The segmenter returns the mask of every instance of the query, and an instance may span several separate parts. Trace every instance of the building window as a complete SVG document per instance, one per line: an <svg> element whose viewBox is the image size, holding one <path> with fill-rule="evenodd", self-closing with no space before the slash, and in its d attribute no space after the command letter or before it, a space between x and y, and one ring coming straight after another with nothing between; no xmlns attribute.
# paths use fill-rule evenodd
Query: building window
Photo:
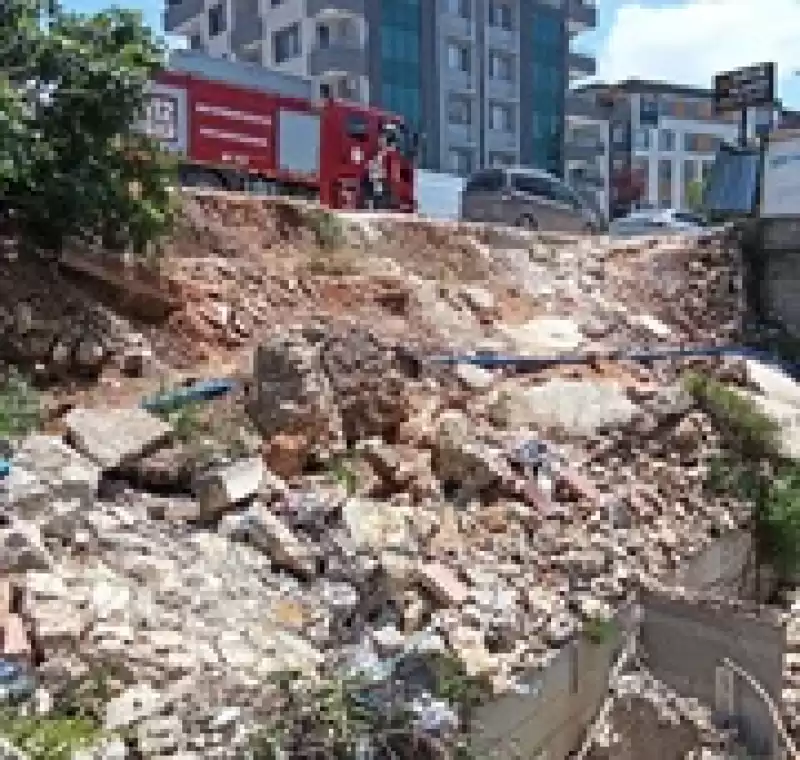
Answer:
<svg viewBox="0 0 800 760"><path fill-rule="evenodd" d="M490 110L490 129L508 132L512 132L512 123L511 112L508 107L500 105L493 105Z"/></svg>
<svg viewBox="0 0 800 760"><path fill-rule="evenodd" d="M490 0L489 11L489 22L491 26L511 31L513 27L512 10L508 4L499 0Z"/></svg>
<svg viewBox="0 0 800 760"><path fill-rule="evenodd" d="M202 41L202 37L198 34L192 34L189 39L189 48L192 50L202 50L203 46Z"/></svg>
<svg viewBox="0 0 800 760"><path fill-rule="evenodd" d="M649 150L651 145L650 132L650 128L640 128L635 130L634 137L634 149L639 150Z"/></svg>
<svg viewBox="0 0 800 760"><path fill-rule="evenodd" d="M450 44L448 48L448 64L451 69L456 71L469 72L470 68L470 60L469 51L466 47L454 44Z"/></svg>
<svg viewBox="0 0 800 760"><path fill-rule="evenodd" d="M208 25L209 37L212 38L217 36L226 30L226 11L225 7L221 2L208 9Z"/></svg>
<svg viewBox="0 0 800 760"><path fill-rule="evenodd" d="M301 46L300 27L299 23L294 23L286 28L274 33L273 38L274 60L276 64L280 64L292 58L299 56L301 52Z"/></svg>
<svg viewBox="0 0 800 760"><path fill-rule="evenodd" d="M467 99L459 97L450 97L448 101L448 120L450 124L466 125L470 125L472 111L470 102Z"/></svg>
<svg viewBox="0 0 800 760"><path fill-rule="evenodd" d="M659 150L666 152L674 152L676 143L675 131L668 129L659 130Z"/></svg>
<svg viewBox="0 0 800 760"><path fill-rule="evenodd" d="M465 19L471 19L471 0L448 0L448 10L451 15L455 15Z"/></svg>
<svg viewBox="0 0 800 760"><path fill-rule="evenodd" d="M670 208L672 205L672 159L662 159L658 161L658 203L660 208Z"/></svg>
<svg viewBox="0 0 800 760"><path fill-rule="evenodd" d="M422 122L422 102L421 83L422 77L420 43L422 12L420 0L369 0L380 7L380 25L378 31L380 42L380 57L381 83L377 98L378 104L386 110L403 116L407 123L419 130ZM427 167L430 158L425 151L431 149L423 143L421 163Z"/></svg>
<svg viewBox="0 0 800 760"><path fill-rule="evenodd" d="M319 88L320 90L320 98L325 99L332 97L332 92L330 83L321 83Z"/></svg>
<svg viewBox="0 0 800 760"><path fill-rule="evenodd" d="M512 59L508 56L492 53L489 58L489 73L491 78L509 82L513 80L512 71Z"/></svg>
<svg viewBox="0 0 800 760"><path fill-rule="evenodd" d="M472 171L472 158L471 154L465 151L457 150L451 150L449 153L449 158L450 170L454 173L464 176L469 175Z"/></svg>
<svg viewBox="0 0 800 760"><path fill-rule="evenodd" d="M316 46L320 49L327 49L330 45L330 26L322 24L324 25L318 25L316 29Z"/></svg>

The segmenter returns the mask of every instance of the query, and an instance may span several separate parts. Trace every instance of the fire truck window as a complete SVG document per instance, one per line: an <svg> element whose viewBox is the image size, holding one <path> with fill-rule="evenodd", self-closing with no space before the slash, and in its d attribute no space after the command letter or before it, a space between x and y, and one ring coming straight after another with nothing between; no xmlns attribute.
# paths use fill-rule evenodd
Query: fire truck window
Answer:
<svg viewBox="0 0 800 760"><path fill-rule="evenodd" d="M366 139L369 131L369 125L367 119L364 117L356 115L348 115L346 123L346 130L349 137L361 139Z"/></svg>

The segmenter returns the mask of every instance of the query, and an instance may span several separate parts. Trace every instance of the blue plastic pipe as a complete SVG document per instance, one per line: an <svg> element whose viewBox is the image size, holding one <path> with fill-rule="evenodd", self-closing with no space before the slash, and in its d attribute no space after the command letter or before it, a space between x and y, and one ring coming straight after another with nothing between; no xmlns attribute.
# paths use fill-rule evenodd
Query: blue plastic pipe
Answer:
<svg viewBox="0 0 800 760"><path fill-rule="evenodd" d="M163 393L151 398L143 399L140 406L149 411L166 411L179 408L189 403L209 401L224 396L231 392L237 387L237 383L230 379L212 379L195 383L175 390Z"/></svg>
<svg viewBox="0 0 800 760"><path fill-rule="evenodd" d="M685 357L699 357L730 356L746 359L756 359L780 368L792 374L797 374L800 369L797 365L781 361L765 352L740 346L717 346L701 348L670 348L657 351L640 351L626 352L622 350L591 354L543 357L494 355L488 354L434 356L430 359L433 363L454 365L464 363L489 369L507 367L533 371L547 366L571 364L587 364L597 359L613 361L629 360L636 361L654 361ZM202 381L142 400L139 406L149 411L167 411L179 408L189 403L209 401L226 395L237 388L238 384L235 380L222 378ZM6 477L10 471L10 462L0 459L0 478Z"/></svg>
<svg viewBox="0 0 800 760"><path fill-rule="evenodd" d="M689 348L670 348L666 349L628 352L622 350L588 354L542 357L487 354L457 355L431 357L434 363L453 364L465 363L489 369L507 367L530 370L536 370L547 366L577 364L587 364L596 360L621 361L656 361L676 358L730 356L745 359L754 359L777 366L794 373L799 369L797 365L777 360L774 356L765 352L739 346L723 346L719 347Z"/></svg>

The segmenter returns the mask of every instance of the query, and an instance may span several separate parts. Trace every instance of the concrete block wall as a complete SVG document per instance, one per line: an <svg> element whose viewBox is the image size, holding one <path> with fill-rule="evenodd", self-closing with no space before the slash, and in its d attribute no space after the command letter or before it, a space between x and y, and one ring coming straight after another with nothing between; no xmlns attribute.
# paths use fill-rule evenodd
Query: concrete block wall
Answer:
<svg viewBox="0 0 800 760"><path fill-rule="evenodd" d="M785 675L787 644L787 616L776 610L758 604L702 595L693 595L674 589L647 588L641 591L642 619L640 641L643 658L653 675L683 696L696 698L706 705L715 706L719 702L718 669L729 659L755 678L781 711L784 701ZM770 708L745 679L735 677L734 682L734 716L750 751L776 757L781 745Z"/></svg>
<svg viewBox="0 0 800 760"><path fill-rule="evenodd" d="M559 651L549 666L531 679L532 691L529 695L512 695L504 696L481 708L477 720L483 730L478 740L479 756L498 758L537 757L540 752L550 760L565 760L581 742L587 727L595 717L608 693L609 674L621 641L620 632L616 631L604 641L597 643L579 637Z"/></svg>

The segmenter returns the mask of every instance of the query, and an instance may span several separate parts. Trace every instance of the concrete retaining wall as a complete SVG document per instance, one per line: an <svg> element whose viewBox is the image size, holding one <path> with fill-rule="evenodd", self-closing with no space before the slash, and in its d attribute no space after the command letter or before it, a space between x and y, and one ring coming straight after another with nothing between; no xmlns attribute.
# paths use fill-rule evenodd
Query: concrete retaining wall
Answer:
<svg viewBox="0 0 800 760"><path fill-rule="evenodd" d="M768 613L756 614L741 607L677 597L671 592L645 590L641 598L643 614L640 639L643 658L653 675L684 696L696 698L708 705L717 706L721 713L728 714L719 673L727 657L758 680L776 704L781 704L786 633L780 621ZM750 751L760 756L772 757L777 748L776 732L769 709L751 687L741 678L734 677L731 718L735 720Z"/></svg>
<svg viewBox="0 0 800 760"><path fill-rule="evenodd" d="M605 641L598 644L580 638L561 650L546 670L530 680L534 691L528 696L510 695L497 700L482 708L477 718L484 730L478 742L478 755L500 759L545 757L549 760L564 760L580 743L586 729L593 719L607 695L609 672L621 640L618 630Z"/></svg>

